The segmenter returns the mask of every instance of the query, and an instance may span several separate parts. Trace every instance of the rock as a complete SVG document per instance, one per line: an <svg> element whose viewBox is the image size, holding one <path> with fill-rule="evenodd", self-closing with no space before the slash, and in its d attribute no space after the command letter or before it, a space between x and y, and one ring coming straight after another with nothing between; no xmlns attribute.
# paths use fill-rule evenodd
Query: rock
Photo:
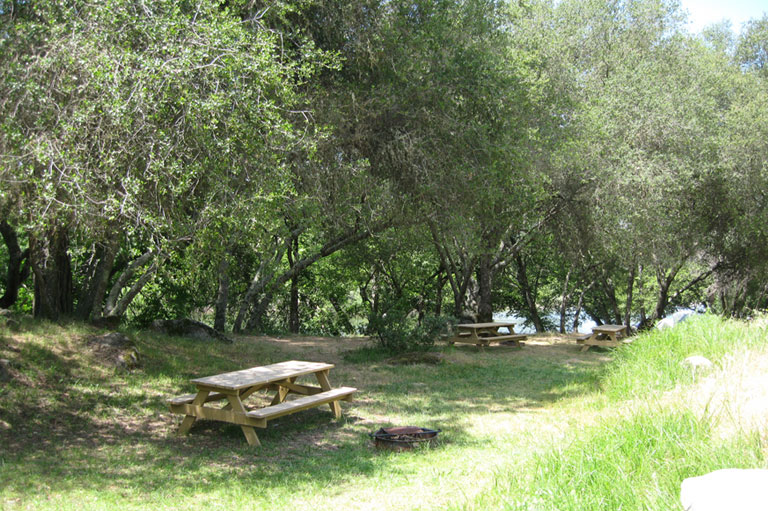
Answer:
<svg viewBox="0 0 768 511"><path fill-rule="evenodd" d="M127 350L120 353L114 358L114 365L119 368L126 369L133 369L139 367L140 363L138 350L137 352L137 349Z"/></svg>
<svg viewBox="0 0 768 511"><path fill-rule="evenodd" d="M705 475L686 479L682 482L680 498L684 511L765 511L768 505L768 470L762 469L721 469Z"/></svg>
<svg viewBox="0 0 768 511"><path fill-rule="evenodd" d="M445 354L434 352L410 352L387 359L385 362L392 365L428 364L436 365L442 363L445 359Z"/></svg>
<svg viewBox="0 0 768 511"><path fill-rule="evenodd" d="M696 369L702 369L711 368L713 363L705 357L698 355L688 357L680 364L688 366L695 370Z"/></svg>
<svg viewBox="0 0 768 511"><path fill-rule="evenodd" d="M9 330L13 332L17 332L21 330L21 324L18 320L11 318L6 318L5 321L5 327L9 329Z"/></svg>
<svg viewBox="0 0 768 511"><path fill-rule="evenodd" d="M6 359L0 359L0 382L6 382L11 381L12 378L10 361Z"/></svg>
<svg viewBox="0 0 768 511"><path fill-rule="evenodd" d="M0 309L0 326L3 326L14 332L16 332L20 330L21 325L15 314L11 311L7 309Z"/></svg>
<svg viewBox="0 0 768 511"><path fill-rule="evenodd" d="M203 323L186 318L174 320L157 320L152 323L151 328L156 331L169 335L182 336L207 341L216 340L228 343L233 343L234 341L222 333L208 326Z"/></svg>
<svg viewBox="0 0 768 511"><path fill-rule="evenodd" d="M690 368L693 376L695 377L697 372L703 371L707 371L713 367L713 363L705 357L699 355L695 355L685 359L685 360L681 362L681 365L686 366Z"/></svg>
<svg viewBox="0 0 768 511"><path fill-rule="evenodd" d="M125 369L132 369L138 367L140 363L139 357L139 353L134 344L126 335L116 332L106 334L92 337L86 342L91 346L95 348L95 353L106 363L115 367Z"/></svg>

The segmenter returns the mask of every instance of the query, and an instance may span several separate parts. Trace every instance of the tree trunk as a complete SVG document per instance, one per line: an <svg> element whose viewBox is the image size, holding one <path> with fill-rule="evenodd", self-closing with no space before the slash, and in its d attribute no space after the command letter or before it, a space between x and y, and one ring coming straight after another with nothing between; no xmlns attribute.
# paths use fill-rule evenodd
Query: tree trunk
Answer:
<svg viewBox="0 0 768 511"><path fill-rule="evenodd" d="M442 313L443 295L443 291L447 278L442 271L438 273L435 294L435 305L434 312L436 316L440 316Z"/></svg>
<svg viewBox="0 0 768 511"><path fill-rule="evenodd" d="M570 295L568 291L569 282L572 270L570 268L566 275L565 281L563 285L563 289L561 297L559 331L561 334L565 334L567 306Z"/></svg>
<svg viewBox="0 0 768 511"><path fill-rule="evenodd" d="M298 260L286 271L275 278L266 278L253 283L247 294L246 299L255 300L258 296L262 296L255 305L252 316L248 322L248 327L262 325L262 317L271 302L274 292L295 276L297 276L307 268L322 258L329 256L346 247L369 237L376 232L382 232L388 225L383 224L374 228L362 230L349 231L327 242L316 252ZM247 308L248 302L242 307Z"/></svg>
<svg viewBox="0 0 768 511"><path fill-rule="evenodd" d="M528 280L526 271L527 267L523 257L518 253L515 254L516 270L516 277L527 308L530 320L532 321L537 332L544 332L544 327L538 312L535 299L534 291L532 290Z"/></svg>
<svg viewBox="0 0 768 511"><path fill-rule="evenodd" d="M346 335L350 335L354 333L354 328L350 321L348 316L343 309L343 308L335 296L330 296L329 300L335 311L339 321Z"/></svg>
<svg viewBox="0 0 768 511"><path fill-rule="evenodd" d="M657 266L656 272L657 276L657 282L659 286L656 305L653 314L649 320L650 322L654 322L663 318L665 314L666 309L669 304L669 293L671 285L680 269L682 268L682 263L681 263L667 272L662 268Z"/></svg>
<svg viewBox="0 0 768 511"><path fill-rule="evenodd" d="M493 321L492 286L492 257L486 254L480 257L477 269L478 297L477 318L478 322L489 322Z"/></svg>
<svg viewBox="0 0 768 511"><path fill-rule="evenodd" d="M455 289L452 285L452 289L454 296L454 317L459 318L466 314L468 307L468 292L472 279L472 266L468 264L463 269L460 276L461 278L457 283Z"/></svg>
<svg viewBox="0 0 768 511"><path fill-rule="evenodd" d="M154 275L158 269L160 261L156 260L149 266L139 278L135 280L128 290L123 295L123 291L139 269L150 261L156 255L154 251L149 250L133 261L128 266L120 275L115 283L112 287L104 305L103 314L104 317L122 317L133 300Z"/></svg>
<svg viewBox="0 0 768 511"><path fill-rule="evenodd" d="M289 319L288 323L289 331L294 334L298 334L300 330L299 305L299 274L294 274L290 280L289 313ZM292 268L299 257L299 241L297 236L289 240L289 250L287 251L289 266Z"/></svg>
<svg viewBox="0 0 768 511"><path fill-rule="evenodd" d="M143 275L136 280L128 291L122 296L117 304L107 315L117 317L122 317L125 313L130 304L137 295L155 274L158 268L158 263L156 262L149 267Z"/></svg>
<svg viewBox="0 0 768 511"><path fill-rule="evenodd" d="M44 239L34 237L30 239L30 259L35 279L34 304L34 317L56 321L67 315L71 315L73 311L73 295L71 261L68 252L69 242L67 230L63 227L57 226L52 228Z"/></svg>
<svg viewBox="0 0 768 511"><path fill-rule="evenodd" d="M613 321L614 323L618 324L622 323L622 318L616 297L615 288L611 282L607 279L603 277L602 281L603 287L610 309L605 311L605 318L609 321ZM611 320L610 316L614 318Z"/></svg>
<svg viewBox="0 0 768 511"><path fill-rule="evenodd" d="M471 282L472 272L475 263L467 258L465 254L458 250L460 261L457 262L451 255L446 245L441 239L439 232L436 225L433 221L428 220L428 224L431 232L435 248L439 256L444 269L446 278L451 287L454 299L454 305L453 316L459 318L465 315L465 307L467 300L467 291Z"/></svg>
<svg viewBox="0 0 768 511"><path fill-rule="evenodd" d="M214 329L220 332L224 332L226 327L226 316L229 293L229 253L223 254L218 267L218 278L219 284L215 306Z"/></svg>
<svg viewBox="0 0 768 511"><path fill-rule="evenodd" d="M264 321L264 317L272 300L274 295L271 291L267 291L255 306L247 325L247 329L250 331L263 331L265 323Z"/></svg>
<svg viewBox="0 0 768 511"><path fill-rule="evenodd" d="M638 329L644 328L647 323L646 311L644 302L641 298L641 303L639 309L639 324ZM643 291L643 267L641 264L638 268L637 285L638 290L638 294L642 297Z"/></svg>
<svg viewBox="0 0 768 511"><path fill-rule="evenodd" d="M636 272L636 266L637 265L633 264L630 271L628 279L627 296L624 318L624 324L627 328L628 333L632 330L631 325L631 313L633 301L633 294Z"/></svg>
<svg viewBox="0 0 768 511"><path fill-rule="evenodd" d="M575 312L574 320L572 326L572 331L577 333L580 322L580 317L583 306L584 298L586 293L592 288L596 281L594 279L586 288L582 289L580 293Z"/></svg>
<svg viewBox="0 0 768 511"><path fill-rule="evenodd" d="M22 251L18 243L18 238L14 229L3 219L0 223L0 232L8 251L9 257L5 283L5 290L3 295L0 299L0 308L8 308L12 306L18 298L18 292L26 278L29 276L30 268L28 259L29 249Z"/></svg>
<svg viewBox="0 0 768 511"><path fill-rule="evenodd" d="M273 273L269 270L281 260L284 252L284 244L279 244L274 247L274 251L270 258L263 258L256 273L253 278L249 287L241 302L233 327L233 332L238 333L242 331L242 326L246 316L248 309L256 300L257 295L272 278Z"/></svg>
<svg viewBox="0 0 768 511"><path fill-rule="evenodd" d="M98 244L94 252L95 263L92 271L86 272L87 280L83 286L78 299L78 303L75 314L79 318L85 320L100 317L102 313L104 299L116 256L119 244L117 237L113 236L106 244Z"/></svg>
<svg viewBox="0 0 768 511"><path fill-rule="evenodd" d="M135 274L138 268L144 265L153 257L154 253L152 250L149 250L135 260L131 262L128 266L120 275L115 283L112 287L105 303L103 313L104 316L119 316L115 312L118 306L118 300L122 291L128 284Z"/></svg>

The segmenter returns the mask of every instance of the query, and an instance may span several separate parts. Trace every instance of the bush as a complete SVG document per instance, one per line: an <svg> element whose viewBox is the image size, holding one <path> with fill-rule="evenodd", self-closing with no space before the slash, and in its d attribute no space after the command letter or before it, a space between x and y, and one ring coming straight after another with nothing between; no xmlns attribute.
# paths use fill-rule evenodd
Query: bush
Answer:
<svg viewBox="0 0 768 511"><path fill-rule="evenodd" d="M443 316L426 316L419 321L405 313L390 312L381 316L372 318L369 323L369 329L380 346L387 351L393 353L400 353L412 351L426 350L433 346L438 338L448 333L451 325L455 323L455 318Z"/></svg>

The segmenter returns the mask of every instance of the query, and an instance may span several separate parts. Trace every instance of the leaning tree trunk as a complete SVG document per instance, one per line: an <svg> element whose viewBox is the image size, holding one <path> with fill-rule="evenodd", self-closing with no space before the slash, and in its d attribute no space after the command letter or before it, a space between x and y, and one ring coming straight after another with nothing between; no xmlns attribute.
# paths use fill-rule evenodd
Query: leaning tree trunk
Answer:
<svg viewBox="0 0 768 511"><path fill-rule="evenodd" d="M15 303L18 297L18 292L24 282L29 275L30 270L28 262L29 249L22 251L19 245L17 235L14 229L3 219L0 223L0 231L9 254L8 265L6 276L4 293L0 299L0 308L9 308Z"/></svg>
<svg viewBox="0 0 768 511"><path fill-rule="evenodd" d="M648 323L646 314L645 303L641 300L639 311L639 324L638 329L642 329ZM638 295L641 296L643 295L643 266L641 265L638 269L638 277L637 281Z"/></svg>
<svg viewBox="0 0 768 511"><path fill-rule="evenodd" d="M593 287L596 282L595 279L589 283L587 287L581 290L575 311L574 320L572 326L572 331L577 333L580 323L580 318L584 304L584 299L587 292Z"/></svg>
<svg viewBox="0 0 768 511"><path fill-rule="evenodd" d="M71 262L68 252L69 242L67 229L61 226L56 226L50 230L45 238L34 237L30 239L30 260L35 279L34 294L34 314L36 318L50 319L55 321L73 312L73 291Z"/></svg>
<svg viewBox="0 0 768 511"><path fill-rule="evenodd" d="M119 245L117 236L113 236L104 244L99 244L94 251L94 262L86 273L87 280L84 284L82 291L78 298L78 304L75 314L78 318L86 320L100 317L107 288Z"/></svg>
<svg viewBox="0 0 768 511"><path fill-rule="evenodd" d="M684 263L680 263L667 272L663 267L657 265L656 274L658 287L657 298L655 308L651 318L647 321L654 323L664 317L666 309L669 304L669 293L671 286L683 264Z"/></svg>
<svg viewBox="0 0 768 511"><path fill-rule="evenodd" d="M383 231L388 224L380 224L379 226L363 230L349 231L325 243L320 250L295 261L287 270L278 276L273 278L271 274L266 278L252 281L240 311L244 314L251 300L259 299L246 326L249 330L263 323L263 317L267 310L276 291L293 278L298 276L310 266L319 260L329 256L346 247L369 237L374 233ZM236 319L235 327L239 328L240 322Z"/></svg>
<svg viewBox="0 0 768 511"><path fill-rule="evenodd" d="M154 275L158 268L159 262L155 261L128 287L129 284L139 270L148 263L157 254L150 249L129 264L116 280L111 289L104 305L103 311L99 308L97 312L102 313L104 317L115 317L120 318L126 311L131 302ZM94 317L100 317L95 312Z"/></svg>
<svg viewBox="0 0 768 511"><path fill-rule="evenodd" d="M622 318L616 296L615 288L612 282L603 275L602 281L604 293L609 303L610 309L609 311L606 307L605 313L605 317L608 321L613 321L617 324L622 323ZM610 316L614 316L612 320L610 318Z"/></svg>
<svg viewBox="0 0 768 511"><path fill-rule="evenodd" d="M529 316L537 332L544 332L544 328L543 323L539 315L534 293L527 278L526 264L521 255L518 252L515 256L517 280L524 298L528 310Z"/></svg>

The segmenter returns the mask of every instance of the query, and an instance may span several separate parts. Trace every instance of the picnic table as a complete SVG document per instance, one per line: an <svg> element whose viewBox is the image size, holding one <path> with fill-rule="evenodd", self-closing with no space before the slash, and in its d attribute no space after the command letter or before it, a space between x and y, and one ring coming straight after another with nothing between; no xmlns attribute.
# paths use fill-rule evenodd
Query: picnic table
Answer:
<svg viewBox="0 0 768 511"><path fill-rule="evenodd" d="M526 335L514 334L514 323L508 322L487 322L485 323L469 323L456 325L457 331L456 335L448 339L448 344L453 344L457 342L474 344L478 346L488 346L492 342L502 342L506 341L515 346L520 346L520 341L526 339ZM506 334L498 331L502 328L507 328L509 333Z"/></svg>
<svg viewBox="0 0 768 511"><path fill-rule="evenodd" d="M619 337L626 335L627 326L623 325L617 325L607 324L593 327L591 334L577 336L577 343L582 344L581 352L586 351L592 346L615 347L620 346Z"/></svg>
<svg viewBox="0 0 768 511"><path fill-rule="evenodd" d="M352 395L357 389L350 387L332 388L329 379L329 372L333 364L292 360L190 380L197 388L197 393L180 396L168 400L171 412L185 415L178 431L179 435L187 434L197 419L217 420L240 425L249 445L261 445L253 427L266 428L268 420L328 403L337 420L341 415L340 400L350 400ZM259 390L276 391L270 405L249 411L245 407L243 401ZM319 386L296 384L297 377L315 375ZM290 393L302 396L291 400L285 400ZM223 406L217 407L207 403L221 404L223 400Z"/></svg>

